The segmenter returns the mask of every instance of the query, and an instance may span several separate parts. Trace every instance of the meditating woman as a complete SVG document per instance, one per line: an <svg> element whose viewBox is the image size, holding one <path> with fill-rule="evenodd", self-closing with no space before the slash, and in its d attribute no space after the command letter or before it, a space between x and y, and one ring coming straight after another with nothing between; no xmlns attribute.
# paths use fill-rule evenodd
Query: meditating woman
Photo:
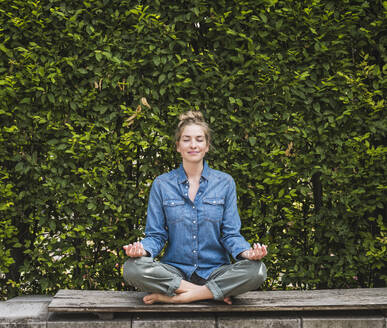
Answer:
<svg viewBox="0 0 387 328"><path fill-rule="evenodd" d="M130 258L124 263L123 278L129 285L151 293L143 298L144 304L152 304L156 302L171 303L185 303L209 299L222 300L228 304L232 304L231 297L257 288L266 280L266 268L261 259L268 253L265 245L255 244L251 246L240 234L241 223L237 207L235 182L230 175L210 168L204 158L210 147L210 130L199 111L190 111L181 115L176 132L176 148L182 158L182 164L176 169L157 177L152 184L148 205L145 237L142 241L124 246L125 252ZM154 260L167 243L167 247L160 261ZM231 264L229 254L237 261Z"/></svg>

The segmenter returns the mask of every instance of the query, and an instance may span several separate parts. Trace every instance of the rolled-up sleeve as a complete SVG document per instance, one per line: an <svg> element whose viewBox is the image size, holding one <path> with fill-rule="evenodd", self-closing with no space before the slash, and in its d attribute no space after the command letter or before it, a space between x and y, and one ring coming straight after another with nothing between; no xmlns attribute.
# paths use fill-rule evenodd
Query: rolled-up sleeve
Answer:
<svg viewBox="0 0 387 328"><path fill-rule="evenodd" d="M153 183L151 188L148 205L147 214L147 218L145 232L145 237L142 241L142 244L145 250L150 253L151 257L156 257L160 253L164 246L168 237L168 234L165 227L165 217L162 204L161 190L160 186L160 182L157 177Z"/></svg>
<svg viewBox="0 0 387 328"><path fill-rule="evenodd" d="M241 223L240 217L238 212L236 194L236 188L234 180L230 177L228 185L228 189L225 200L225 204L223 217L221 229L221 241L226 250L231 254L234 259L242 252L249 249L250 245L244 238L240 233Z"/></svg>

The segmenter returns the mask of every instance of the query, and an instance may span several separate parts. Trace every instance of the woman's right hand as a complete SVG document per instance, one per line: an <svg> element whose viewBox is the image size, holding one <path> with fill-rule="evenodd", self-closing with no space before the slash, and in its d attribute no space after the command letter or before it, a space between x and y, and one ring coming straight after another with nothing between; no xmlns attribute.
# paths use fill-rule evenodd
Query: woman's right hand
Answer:
<svg viewBox="0 0 387 328"><path fill-rule="evenodd" d="M240 254L241 256L242 257L249 260L260 260L267 255L267 247L266 245L262 245L258 243L255 243L252 248L243 252Z"/></svg>
<svg viewBox="0 0 387 328"><path fill-rule="evenodd" d="M136 243L126 245L124 246L123 247L127 256L132 257L139 257L146 256L147 254L147 253L143 247L142 243L140 242L134 242Z"/></svg>

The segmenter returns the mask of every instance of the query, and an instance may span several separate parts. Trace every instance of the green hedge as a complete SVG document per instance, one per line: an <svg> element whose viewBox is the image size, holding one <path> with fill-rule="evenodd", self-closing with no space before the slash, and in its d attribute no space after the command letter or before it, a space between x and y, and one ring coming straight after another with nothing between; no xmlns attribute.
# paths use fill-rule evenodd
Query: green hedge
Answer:
<svg viewBox="0 0 387 328"><path fill-rule="evenodd" d="M386 73L387 5L385 1L283 0L209 1L41 0L0 0L0 200L0 297L4 299L23 293L53 293L60 288L103 289L123 289L121 266L125 258L121 245L140 239L144 228L149 187L156 176L177 166L180 160L174 149L172 138L179 113L188 109L201 109L214 131L213 149L207 158L211 166L231 174L236 181L244 236L250 241L259 241L269 245L267 289L300 288L337 288L386 286L387 158L385 100L387 86Z"/></svg>

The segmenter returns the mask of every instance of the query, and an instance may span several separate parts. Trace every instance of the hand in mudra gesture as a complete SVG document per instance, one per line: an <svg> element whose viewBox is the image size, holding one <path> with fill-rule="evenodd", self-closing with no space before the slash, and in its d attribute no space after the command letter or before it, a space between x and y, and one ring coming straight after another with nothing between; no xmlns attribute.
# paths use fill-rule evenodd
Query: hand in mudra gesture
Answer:
<svg viewBox="0 0 387 328"><path fill-rule="evenodd" d="M254 243L252 248L241 253L240 256L246 259L251 260L260 260L267 255L267 247L266 245L262 245L258 243Z"/></svg>
<svg viewBox="0 0 387 328"><path fill-rule="evenodd" d="M127 256L132 257L138 257L147 256L147 252L145 251L141 242L136 242L134 243L123 246L123 250L124 249Z"/></svg>
<svg viewBox="0 0 387 328"><path fill-rule="evenodd" d="M265 245L260 245L259 243L255 243L252 248L241 253L241 257L251 260L260 260L267 255L267 246ZM147 252L145 251L141 242L134 242L136 243L126 245L124 246L123 247L127 256L132 257L138 257L147 256Z"/></svg>

